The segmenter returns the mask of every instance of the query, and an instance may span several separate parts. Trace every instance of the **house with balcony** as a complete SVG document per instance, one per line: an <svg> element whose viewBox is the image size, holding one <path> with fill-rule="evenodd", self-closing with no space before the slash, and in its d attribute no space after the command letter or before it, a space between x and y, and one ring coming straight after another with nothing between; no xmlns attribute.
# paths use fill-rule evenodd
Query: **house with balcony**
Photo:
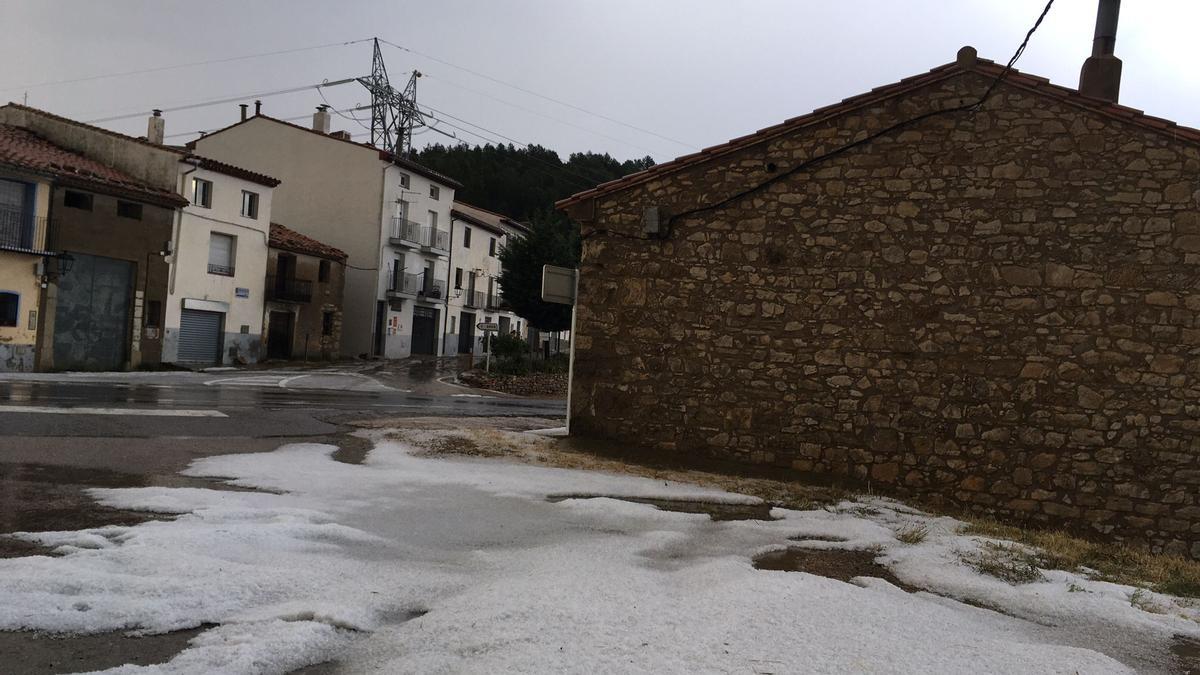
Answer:
<svg viewBox="0 0 1200 675"><path fill-rule="evenodd" d="M160 326L167 288L167 255L176 213L184 202L175 191L177 151L20 105L0 105L0 370L118 370L159 363L162 343L154 329Z"/></svg>
<svg viewBox="0 0 1200 675"><path fill-rule="evenodd" d="M179 161L180 192L188 201L175 226L163 339L163 361L194 366L255 363L263 356L264 280L267 273L268 245L272 197L279 180L208 158L188 154Z"/></svg>
<svg viewBox="0 0 1200 675"><path fill-rule="evenodd" d="M271 223L265 283L264 332L262 336L266 357L273 359L331 360L339 357L343 320L343 300L346 254L338 249L306 236L277 223Z"/></svg>
<svg viewBox="0 0 1200 675"><path fill-rule="evenodd" d="M451 209L457 182L408 159L353 140L345 131L330 132L330 113L323 106L314 114L312 127L301 126L256 113L188 144L198 154L282 180L272 196L272 218L298 233L345 252L345 291L340 346L343 357L401 358L414 354L437 354L443 352L443 324L447 310Z"/></svg>
<svg viewBox="0 0 1200 675"><path fill-rule="evenodd" d="M455 202L452 209L450 271L451 287L449 291L444 354L483 354L485 341L477 327L478 323L497 323L501 334L516 333L524 338L528 328L504 301L499 281L502 270L499 254L512 237L524 236L529 230L525 225L505 216L461 202Z"/></svg>

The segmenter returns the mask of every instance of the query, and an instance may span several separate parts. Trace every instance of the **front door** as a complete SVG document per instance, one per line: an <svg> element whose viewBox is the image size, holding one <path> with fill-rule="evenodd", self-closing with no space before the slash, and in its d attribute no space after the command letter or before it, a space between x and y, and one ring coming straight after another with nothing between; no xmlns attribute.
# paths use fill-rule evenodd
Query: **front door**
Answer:
<svg viewBox="0 0 1200 675"><path fill-rule="evenodd" d="M288 312L281 312L273 311L269 313L268 329L267 354L269 359L290 359L292 354L293 313Z"/></svg>
<svg viewBox="0 0 1200 675"><path fill-rule="evenodd" d="M475 323L475 314L461 311L460 315L459 338L459 343L458 352L461 354L468 354L473 353Z"/></svg>
<svg viewBox="0 0 1200 675"><path fill-rule="evenodd" d="M386 301L378 300L376 310L374 341L373 347L375 356L383 356L384 352L385 335L387 318L387 305Z"/></svg>
<svg viewBox="0 0 1200 675"><path fill-rule="evenodd" d="M58 369L93 370L118 370L125 366L128 354L130 318L129 314L135 265L131 262L98 256L74 253L70 270L62 274L58 281L53 342L54 367Z"/></svg>
<svg viewBox="0 0 1200 675"><path fill-rule="evenodd" d="M411 354L425 354L432 355L437 353L437 332L438 310L431 308L419 306L413 306Z"/></svg>

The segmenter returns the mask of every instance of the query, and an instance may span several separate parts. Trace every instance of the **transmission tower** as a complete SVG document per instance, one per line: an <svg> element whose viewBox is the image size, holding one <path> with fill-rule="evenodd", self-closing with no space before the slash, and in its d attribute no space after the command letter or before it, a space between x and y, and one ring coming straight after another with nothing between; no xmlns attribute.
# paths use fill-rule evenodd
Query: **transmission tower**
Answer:
<svg viewBox="0 0 1200 675"><path fill-rule="evenodd" d="M413 127L426 124L416 102L416 81L422 74L415 69L403 91L396 90L390 83L378 39L375 39L371 77L356 78L371 93L371 144L399 156L408 156L412 150L411 143Z"/></svg>

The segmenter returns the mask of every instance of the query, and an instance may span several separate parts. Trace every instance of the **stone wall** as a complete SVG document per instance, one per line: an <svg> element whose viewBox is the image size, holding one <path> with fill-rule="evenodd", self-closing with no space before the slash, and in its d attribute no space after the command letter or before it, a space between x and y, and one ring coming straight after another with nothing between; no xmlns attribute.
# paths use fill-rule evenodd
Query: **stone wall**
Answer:
<svg viewBox="0 0 1200 675"><path fill-rule="evenodd" d="M702 457L781 467L850 481L883 492L1030 524L1053 526L1200 557L1200 151L1168 135L1062 99L1004 83L983 111L932 118L812 167L720 209L678 219L664 240L646 240L639 229L643 206L656 205L681 213L767 179L800 161L902 119L978 97L990 80L966 70L888 101L868 105L737 152L607 195L573 210L584 231L571 432Z"/></svg>

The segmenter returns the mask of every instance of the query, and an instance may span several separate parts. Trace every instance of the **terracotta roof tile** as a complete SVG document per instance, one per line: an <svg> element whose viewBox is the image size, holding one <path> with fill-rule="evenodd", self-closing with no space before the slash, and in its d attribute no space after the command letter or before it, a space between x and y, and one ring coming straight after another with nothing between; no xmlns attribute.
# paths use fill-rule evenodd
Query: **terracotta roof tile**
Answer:
<svg viewBox="0 0 1200 675"><path fill-rule="evenodd" d="M277 223L270 223L269 246L273 248L325 258L344 262L348 256L342 251Z"/></svg>
<svg viewBox="0 0 1200 675"><path fill-rule="evenodd" d="M924 73L911 76L898 81L817 109L809 113L737 138L726 143L693 153L578 193L557 202L555 206L560 209L585 200L638 185L709 159L730 153L806 126L822 122L867 105L881 102L921 87L947 79L968 70L989 77L997 77L1004 68L989 59L977 58L973 66L964 68L955 63L944 64ZM1073 89L1053 84L1047 78L1023 73L1014 69L1006 76L1005 84L1056 97L1072 105L1169 135L1172 140L1200 144L1200 130L1180 126L1171 121L1145 115L1143 111L1083 95Z"/></svg>
<svg viewBox="0 0 1200 675"><path fill-rule="evenodd" d="M186 204L186 200L172 192L159 189L146 184L116 169L58 146L27 129L10 125L0 124L0 164L41 174L70 184L91 187L99 191L109 190L131 195L149 201L177 206Z"/></svg>
<svg viewBox="0 0 1200 675"><path fill-rule="evenodd" d="M524 232L530 231L527 226L509 217L459 201L455 201L452 206L452 216L458 216L486 227L493 228L503 233L502 226L506 225Z"/></svg>
<svg viewBox="0 0 1200 675"><path fill-rule="evenodd" d="M243 168L218 161L210 158L192 154L185 159L197 159L201 168L274 188L282 182L280 180L267 175L254 172Z"/></svg>

